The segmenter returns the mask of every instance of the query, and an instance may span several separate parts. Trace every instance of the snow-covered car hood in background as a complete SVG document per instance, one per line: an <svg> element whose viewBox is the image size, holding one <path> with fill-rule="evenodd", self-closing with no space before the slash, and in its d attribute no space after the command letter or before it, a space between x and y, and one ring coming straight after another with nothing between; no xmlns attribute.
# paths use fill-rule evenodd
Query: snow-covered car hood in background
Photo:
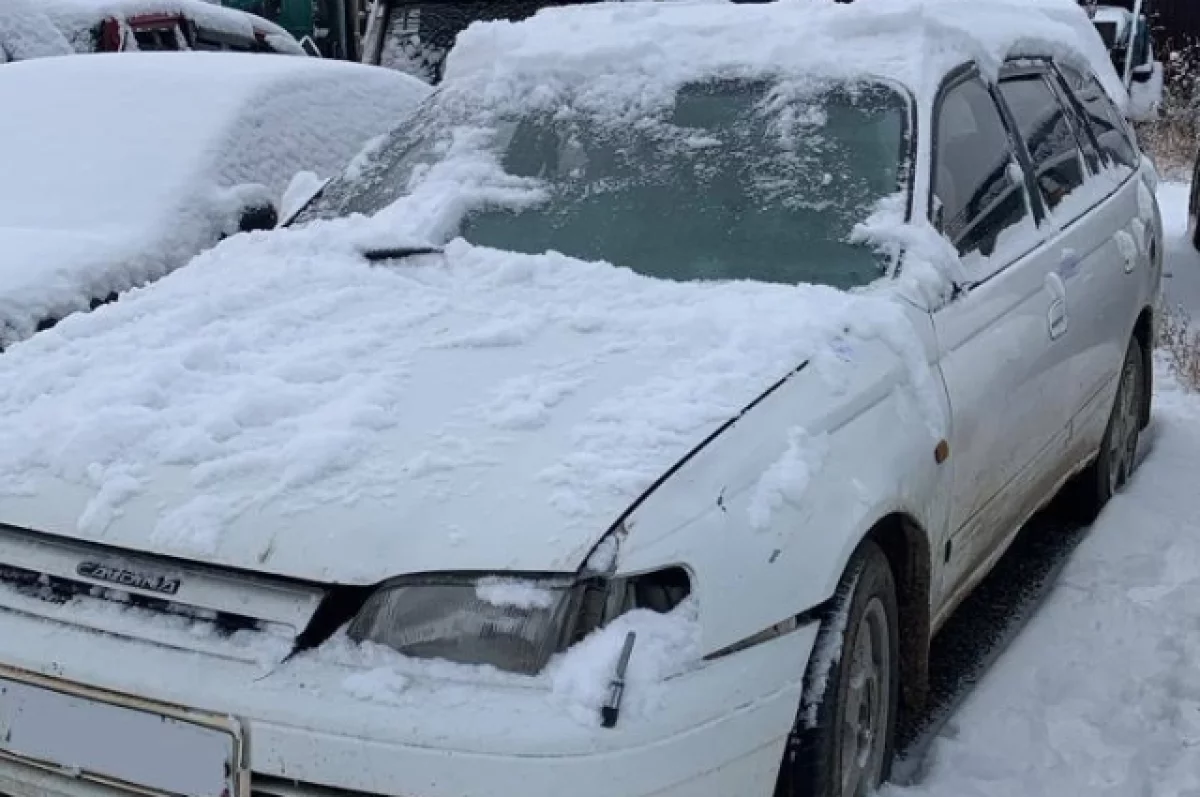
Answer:
<svg viewBox="0 0 1200 797"><path fill-rule="evenodd" d="M0 278L4 281L0 294L0 350L30 335L37 319L58 317L87 307L93 297L105 297L114 281L130 285L143 278L137 268L137 243L153 235L153 230L113 229L101 231L0 227Z"/></svg>
<svg viewBox="0 0 1200 797"><path fill-rule="evenodd" d="M314 580L369 583L400 573L434 570L571 570L638 496L710 433L860 317L891 301L809 286L674 283L558 256L511 255L454 242L444 256L426 256L388 266L369 266L333 224L230 240L153 287L25 341L0 358L0 522L141 550L166 553Z"/></svg>
<svg viewBox="0 0 1200 797"><path fill-rule="evenodd" d="M90 300L155 280L236 229L239 215L246 198L277 200L299 167L328 174L342 168L369 136L380 134L411 110L429 90L417 80L379 69L315 59L228 53L171 52L102 54L37 59L5 65L0 87L0 181L0 348L32 333L40 320L87 308Z"/></svg>

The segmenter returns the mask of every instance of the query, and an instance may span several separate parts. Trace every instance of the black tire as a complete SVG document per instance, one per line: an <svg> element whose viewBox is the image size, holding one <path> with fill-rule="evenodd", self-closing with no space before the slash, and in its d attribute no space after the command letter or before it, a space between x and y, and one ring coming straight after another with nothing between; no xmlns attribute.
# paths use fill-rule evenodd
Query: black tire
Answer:
<svg viewBox="0 0 1200 797"><path fill-rule="evenodd" d="M1200 251L1200 212L1200 154L1198 154L1193 171L1189 200L1189 228L1191 241L1194 248Z"/></svg>
<svg viewBox="0 0 1200 797"><path fill-rule="evenodd" d="M863 736L847 733L847 713L864 690L861 686L851 695L855 656L863 651L860 633L879 641L878 652L886 651L886 661L871 657L879 672L878 683L886 679L886 693L876 695L875 704L887 710L880 720L868 722L878 733L871 736L872 743L882 736L882 746L871 746L864 759L866 773L878 771L878 783L869 773L861 783L863 790L853 790L854 797L871 793L890 772L900 691L898 629L898 608L893 574L886 556L874 542L867 540L858 548L840 582L829 614L824 620L805 674L803 699L797 721L786 746L774 797L844 797L843 772L858 772L843 766L844 739L853 736L861 743ZM885 628L877 628L881 617Z"/></svg>
<svg viewBox="0 0 1200 797"><path fill-rule="evenodd" d="M1136 466L1136 452L1148 399L1146 394L1147 372L1150 366L1149 355L1144 344L1135 336L1129 343L1119 378L1117 391L1106 429L1097 457L1087 469L1080 474L1075 487L1075 503L1082 520L1089 521L1095 519L1114 494L1126 484Z"/></svg>

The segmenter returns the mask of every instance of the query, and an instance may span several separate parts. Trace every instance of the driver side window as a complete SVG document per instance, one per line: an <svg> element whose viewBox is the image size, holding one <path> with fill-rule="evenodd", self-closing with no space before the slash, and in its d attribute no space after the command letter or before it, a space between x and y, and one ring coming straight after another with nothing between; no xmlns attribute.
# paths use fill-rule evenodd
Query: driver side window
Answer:
<svg viewBox="0 0 1200 797"><path fill-rule="evenodd" d="M973 281L986 279L1021 252L1013 252L1021 237L1021 230L1034 230L1023 172L1017 164L1013 145L991 92L978 76L974 76L949 88L943 95L936 109L932 221L958 249L968 276Z"/></svg>

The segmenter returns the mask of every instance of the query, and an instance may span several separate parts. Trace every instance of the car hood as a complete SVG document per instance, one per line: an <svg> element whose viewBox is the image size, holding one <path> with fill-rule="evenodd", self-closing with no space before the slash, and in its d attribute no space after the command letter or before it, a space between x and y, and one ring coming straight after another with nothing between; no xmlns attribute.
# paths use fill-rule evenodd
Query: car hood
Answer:
<svg viewBox="0 0 1200 797"><path fill-rule="evenodd" d="M0 357L0 523L136 550L315 581L368 584L399 574L438 571L573 571L628 508L674 465L776 381L828 346L874 299L811 286L673 283L556 255L513 255L454 242L445 254L377 268L339 245L330 245L317 228L229 241L151 287L94 313L82 314Z"/></svg>

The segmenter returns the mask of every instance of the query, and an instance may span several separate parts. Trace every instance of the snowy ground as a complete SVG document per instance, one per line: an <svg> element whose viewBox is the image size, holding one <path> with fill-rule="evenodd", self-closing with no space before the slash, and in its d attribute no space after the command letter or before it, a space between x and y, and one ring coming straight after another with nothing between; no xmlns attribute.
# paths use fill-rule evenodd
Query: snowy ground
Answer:
<svg viewBox="0 0 1200 797"><path fill-rule="evenodd" d="M988 673L930 749L927 775L915 786L885 788L887 797L1107 797L1197 797L1200 793L1200 498L1200 397L1186 395L1160 369L1148 455L1129 488L1110 505L1077 548L1044 605ZM1167 300L1200 317L1200 258L1185 240L1187 187L1171 183L1159 191L1167 229Z"/></svg>

